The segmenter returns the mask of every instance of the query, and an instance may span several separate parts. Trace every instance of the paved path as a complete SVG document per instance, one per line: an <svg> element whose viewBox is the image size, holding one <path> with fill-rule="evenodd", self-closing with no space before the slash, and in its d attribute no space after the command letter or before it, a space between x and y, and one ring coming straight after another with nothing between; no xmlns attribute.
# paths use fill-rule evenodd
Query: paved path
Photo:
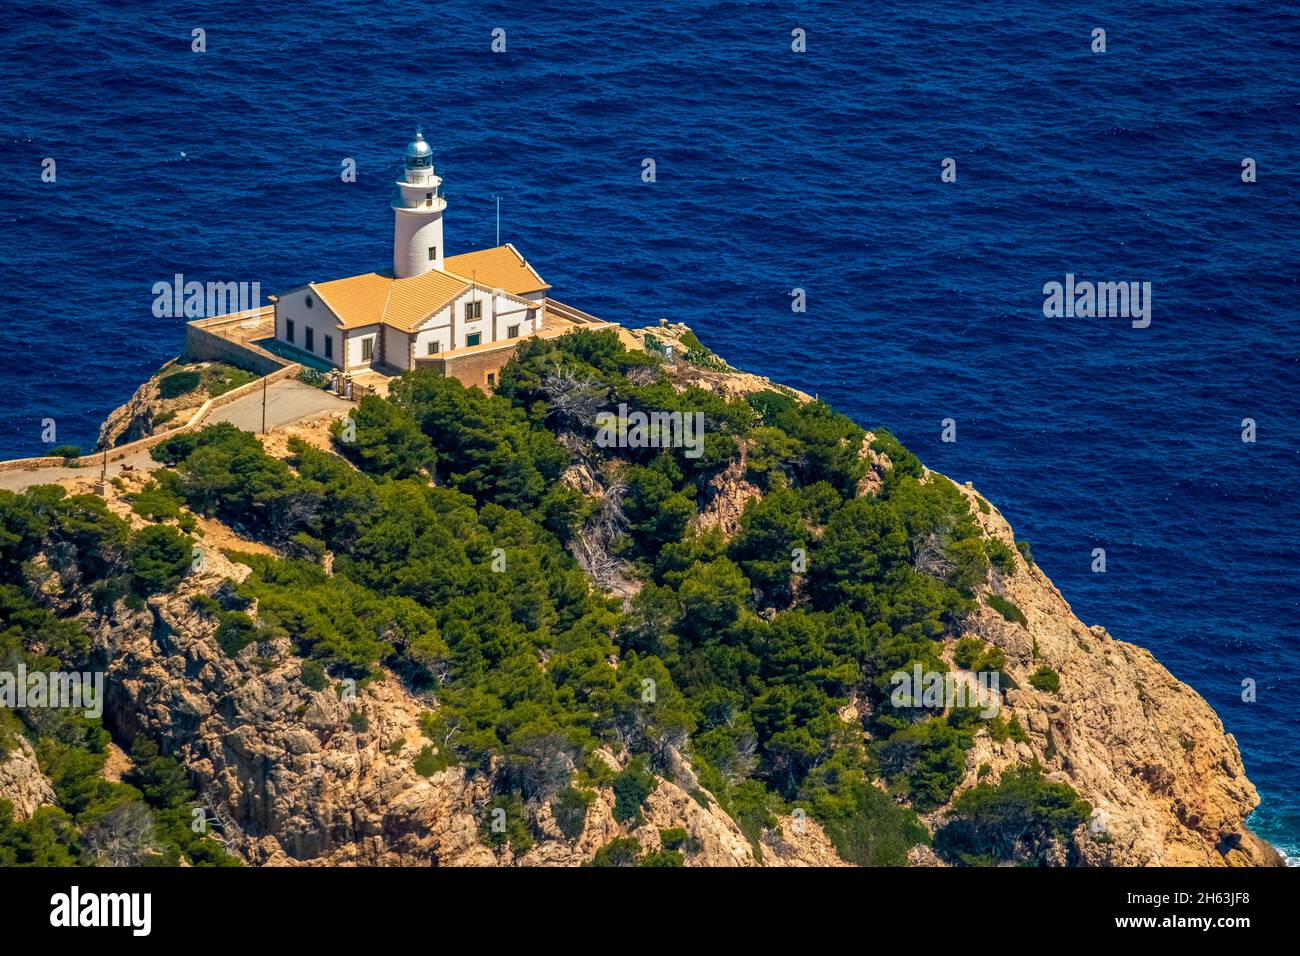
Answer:
<svg viewBox="0 0 1300 956"><path fill-rule="evenodd" d="M267 430L289 424L325 411L350 409L353 405L320 388L314 388L294 379L283 379L269 385L267 389L266 418ZM259 432L262 426L262 396L259 391L211 411L204 424L228 421L246 431Z"/></svg>
<svg viewBox="0 0 1300 956"><path fill-rule="evenodd" d="M282 379L269 385L266 391L266 428L271 429L290 424L323 412L351 408L351 404L319 388L314 388L294 379ZM0 488L20 492L33 485L55 483L64 478L98 478L101 470L100 459L91 454L82 460L86 463L80 468L52 467L0 472ZM246 431L260 432L262 424L262 392L255 391L210 412L203 424L227 421ZM148 449L108 463L107 472L110 478L120 473L123 465L129 465L136 470L156 467Z"/></svg>

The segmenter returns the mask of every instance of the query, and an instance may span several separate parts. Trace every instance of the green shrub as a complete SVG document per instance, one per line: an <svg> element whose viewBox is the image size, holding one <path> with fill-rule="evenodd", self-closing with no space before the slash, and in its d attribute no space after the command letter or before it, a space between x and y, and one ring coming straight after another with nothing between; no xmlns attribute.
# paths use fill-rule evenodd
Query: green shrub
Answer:
<svg viewBox="0 0 1300 956"><path fill-rule="evenodd" d="M419 752L413 763L413 768L417 774L427 778L438 772L440 768L437 754L432 746L426 745Z"/></svg>
<svg viewBox="0 0 1300 956"><path fill-rule="evenodd" d="M385 459L401 471L425 463L429 448L436 448L438 468L451 486L473 497L479 503L489 502L529 514L546 493L548 482L555 480L572 459L550 430L530 427L524 412L499 395L490 395L427 369L417 369L394 381L390 390L392 414L377 415L375 434L387 434L390 430L401 436L400 454ZM412 418L430 442L422 445L406 424Z"/></svg>
<svg viewBox="0 0 1300 956"><path fill-rule="evenodd" d="M999 595L991 594L987 596L987 604L998 612L1006 621L1027 625L1027 619L1021 610L1011 601Z"/></svg>
<svg viewBox="0 0 1300 956"><path fill-rule="evenodd" d="M198 371L184 370L171 373L161 378L158 382L159 394L162 399L171 399L192 392L200 385L201 377Z"/></svg>
<svg viewBox="0 0 1300 956"><path fill-rule="evenodd" d="M81 457L81 450L79 446L68 444L60 444L50 448L47 453L47 457L61 457L67 459L75 459Z"/></svg>
<svg viewBox="0 0 1300 956"><path fill-rule="evenodd" d="M257 380L259 376L244 369L220 363L214 363L204 370L204 377L206 389L210 397L214 398Z"/></svg>
<svg viewBox="0 0 1300 956"><path fill-rule="evenodd" d="M701 367L722 371L728 370L728 365L706 348L687 348L683 355L686 361Z"/></svg>
<svg viewBox="0 0 1300 956"><path fill-rule="evenodd" d="M698 349L708 351L692 330L688 329L680 337L681 342L689 349Z"/></svg>
<svg viewBox="0 0 1300 956"><path fill-rule="evenodd" d="M955 800L944 827L937 832L934 842L935 851L949 862L968 865L991 865L1002 862L1043 863L1052 842L1066 840L1091 814L1091 806L1067 785L1046 780L1037 764L1005 771L997 784L978 783Z"/></svg>
<svg viewBox="0 0 1300 956"><path fill-rule="evenodd" d="M790 602L792 581L791 552L796 547L806 551L806 531L798 494L791 489L783 488L748 502L740 520L740 527L729 547L728 556L739 565L748 581L763 592L764 603L782 607Z"/></svg>
<svg viewBox="0 0 1300 956"><path fill-rule="evenodd" d="M658 784L654 775L645 769L645 761L639 758L633 760L625 769L615 774L612 785L615 796L614 819L619 822L631 820L642 821L641 808L645 800Z"/></svg>
<svg viewBox="0 0 1300 956"><path fill-rule="evenodd" d="M1006 654L1001 648L987 644L982 639L969 635L960 639L954 649L953 659L956 667L962 670L984 673L998 673L999 689L1007 689L1016 687L1015 682L1006 671Z"/></svg>
<svg viewBox="0 0 1300 956"><path fill-rule="evenodd" d="M720 779L715 783L722 807L733 819L754 848L757 855L764 830L775 827L778 822L775 814L782 809L782 801L758 780L748 779L724 790L725 782ZM701 798L704 794L700 792L697 801L707 808L707 804Z"/></svg>
<svg viewBox="0 0 1300 956"><path fill-rule="evenodd" d="M308 659L301 662L300 680L308 688L315 691L323 690L328 684L328 679L324 668L319 661Z"/></svg>
<svg viewBox="0 0 1300 956"><path fill-rule="evenodd" d="M1016 568L1015 551L1008 545L1000 539L990 538L985 541L987 555L992 566L1002 574L1008 576L1014 574Z"/></svg>
<svg viewBox="0 0 1300 956"><path fill-rule="evenodd" d="M175 473L159 469L154 478L137 492L129 493L124 497L130 502L134 512L154 522L179 519L184 502L182 484L180 479Z"/></svg>
<svg viewBox="0 0 1300 956"><path fill-rule="evenodd" d="M951 726L947 721L935 718L915 724L873 743L871 752L878 760L882 774L890 781L892 787L907 794L916 808L923 812L934 809L947 801L964 774L965 750L971 744L969 735Z"/></svg>
<svg viewBox="0 0 1300 956"><path fill-rule="evenodd" d="M746 460L749 473L766 489L785 486L799 450L796 441L778 428L768 427L758 427L751 432L748 453Z"/></svg>
<svg viewBox="0 0 1300 956"><path fill-rule="evenodd" d="M190 601L191 607L198 612L207 614L213 616L218 616L223 609L221 602L211 595L201 592L191 595Z"/></svg>
<svg viewBox="0 0 1300 956"><path fill-rule="evenodd" d="M984 651L985 643L977 637L967 636L959 640L954 650L953 658L955 666L964 670L975 670L975 665Z"/></svg>
<svg viewBox="0 0 1300 956"><path fill-rule="evenodd" d="M1033 566L1035 562L1031 550L1030 541L1022 539L1016 541L1016 547L1028 565Z"/></svg>
<svg viewBox="0 0 1300 956"><path fill-rule="evenodd" d="M870 782L862 769L852 765L848 753L841 752L810 775L804 792L800 796L810 815L819 822L843 859L858 866L906 866L909 848L929 841L928 832L913 811L899 804L884 790Z"/></svg>
<svg viewBox="0 0 1300 956"><path fill-rule="evenodd" d="M123 776L123 783L137 788L152 811L154 830L153 850L157 851L145 858L151 864L179 865L182 857L195 867L241 866L239 859L226 853L219 843L203 831L195 832L193 826L196 795L191 785L188 771L176 758L162 754L156 744L144 737L137 737L130 751L131 767ZM83 823L94 813L89 813L77 822Z"/></svg>
<svg viewBox="0 0 1300 956"><path fill-rule="evenodd" d="M551 811L557 825L567 839L574 840L580 837L585 827L585 822L588 811L595 798L595 793L573 787L565 787L551 801Z"/></svg>
<svg viewBox="0 0 1300 956"><path fill-rule="evenodd" d="M664 829L659 831L660 841L663 848L669 850L678 850L691 839L688 833L684 828L677 827Z"/></svg>
<svg viewBox="0 0 1300 956"><path fill-rule="evenodd" d="M680 852L664 849L645 854L637 865L641 867L684 867L684 856Z"/></svg>
<svg viewBox="0 0 1300 956"><path fill-rule="evenodd" d="M511 793L496 796L485 806L483 821L480 828L480 839L488 845L499 849L508 846L515 854L524 854L531 848L534 842L527 823L527 812L519 795Z"/></svg>
<svg viewBox="0 0 1300 956"><path fill-rule="evenodd" d="M319 539L306 532L298 532L290 538L288 550L292 556L318 564L322 562L327 549L325 543Z"/></svg>
<svg viewBox="0 0 1300 956"><path fill-rule="evenodd" d="M295 654L316 658L328 665L337 676L349 676L363 681L376 675L378 662L395 654L399 637L404 653L403 667L414 677L420 676L417 668L440 661L448 652L431 613L408 598L383 599L344 575L328 576L316 561L271 559L263 555L245 555L241 559L255 571L241 586L241 593L258 601L258 619L271 631L292 636Z"/></svg>
<svg viewBox="0 0 1300 956"><path fill-rule="evenodd" d="M986 726L991 738L995 741L1002 742L1008 740L1010 735L1008 726L1006 722L999 713L987 721Z"/></svg>
<svg viewBox="0 0 1300 956"><path fill-rule="evenodd" d="M127 561L131 569L133 586L138 594L148 595L170 590L184 578L192 563L192 541L172 526L150 525L132 535L126 550Z"/></svg>
<svg viewBox="0 0 1300 956"><path fill-rule="evenodd" d="M1054 694L1060 691L1060 681L1059 674L1053 669L1046 665L1042 665L1030 676L1029 681L1031 686L1041 691Z"/></svg>
<svg viewBox="0 0 1300 956"><path fill-rule="evenodd" d="M22 731L22 725L11 709L7 708L0 708L0 764L4 763L14 747L16 738Z"/></svg>
<svg viewBox="0 0 1300 956"><path fill-rule="evenodd" d="M918 457L904 446L891 432L883 428L878 428L873 433L872 450L884 455L890 460L891 467L890 472L891 476L900 477L909 476L919 478L923 473L923 467Z"/></svg>
<svg viewBox="0 0 1300 956"><path fill-rule="evenodd" d="M373 395L367 395L350 415L333 423L331 430L344 454L354 459L366 471L396 479L416 476L426 471L432 473L437 459L432 443L409 413L391 403Z"/></svg>
<svg viewBox="0 0 1300 956"><path fill-rule="evenodd" d="M218 644L226 654L233 657L250 644L254 643L258 640L257 628L250 616L243 612L236 611L220 613L218 626L215 637Z"/></svg>
<svg viewBox="0 0 1300 956"><path fill-rule="evenodd" d="M1018 743L1030 744L1030 739L1028 734L1020 723L1018 715L1013 715L1008 724L1008 734L1011 740Z"/></svg>
<svg viewBox="0 0 1300 956"><path fill-rule="evenodd" d="M641 847L636 837L620 837L613 839L599 849L593 858L587 865L593 867L629 867L636 866L641 853Z"/></svg>
<svg viewBox="0 0 1300 956"><path fill-rule="evenodd" d="M170 808L182 806L192 800L194 796L187 772L176 760L161 755L157 744L144 737L137 737L131 749L133 766L125 779L139 788L151 804Z"/></svg>
<svg viewBox="0 0 1300 956"><path fill-rule="evenodd" d="M945 575L943 580L958 591L965 597L972 597L977 589L985 582L989 567L989 561L981 538L974 535L951 541L942 549L953 569Z"/></svg>

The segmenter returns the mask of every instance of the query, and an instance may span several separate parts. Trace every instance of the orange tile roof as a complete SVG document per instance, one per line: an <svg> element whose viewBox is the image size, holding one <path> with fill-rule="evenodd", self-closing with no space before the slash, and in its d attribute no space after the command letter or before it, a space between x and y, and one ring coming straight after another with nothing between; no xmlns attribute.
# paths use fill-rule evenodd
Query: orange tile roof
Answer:
<svg viewBox="0 0 1300 956"><path fill-rule="evenodd" d="M383 317L383 323L410 332L431 315L442 308L469 288L469 283L461 278L434 269L420 275L404 279L392 280L390 293Z"/></svg>
<svg viewBox="0 0 1300 956"><path fill-rule="evenodd" d="M444 270L432 269L418 276L398 279L377 272L318 283L309 286L340 320L339 328L348 329L381 323L409 332L467 290L475 280L480 287L501 290L511 295L549 288L511 245L446 258Z"/></svg>
<svg viewBox="0 0 1300 956"><path fill-rule="evenodd" d="M374 273L320 283L313 283L309 286L340 320L340 327L347 328L378 323L382 318L393 279Z"/></svg>
<svg viewBox="0 0 1300 956"><path fill-rule="evenodd" d="M409 331L470 287L469 281L437 270L431 270L419 276L401 279L377 273L372 273L321 283L312 283L311 287L340 320L339 328L346 329L381 323Z"/></svg>
<svg viewBox="0 0 1300 956"><path fill-rule="evenodd" d="M444 270L474 280L480 285L500 289L512 295L516 295L550 288L511 244L447 257L444 261Z"/></svg>

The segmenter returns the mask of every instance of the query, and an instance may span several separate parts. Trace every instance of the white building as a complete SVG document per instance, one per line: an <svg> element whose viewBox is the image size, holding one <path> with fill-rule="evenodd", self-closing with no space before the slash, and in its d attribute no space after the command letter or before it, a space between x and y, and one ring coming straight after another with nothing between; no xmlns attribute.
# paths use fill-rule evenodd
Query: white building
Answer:
<svg viewBox="0 0 1300 956"><path fill-rule="evenodd" d="M469 357L477 353L513 352L513 344L542 330L549 286L511 244L450 256L444 255L443 218L446 206L430 149L420 132L406 150L403 178L396 182L399 193L392 203L394 222L393 271L306 284L274 298L276 340L350 373L383 366L404 371L416 367L416 359Z"/></svg>

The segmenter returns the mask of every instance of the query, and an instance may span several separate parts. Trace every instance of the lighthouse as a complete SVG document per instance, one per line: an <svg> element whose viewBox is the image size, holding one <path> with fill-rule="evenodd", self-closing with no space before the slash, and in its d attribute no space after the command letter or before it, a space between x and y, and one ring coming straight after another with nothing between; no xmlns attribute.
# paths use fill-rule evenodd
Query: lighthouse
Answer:
<svg viewBox="0 0 1300 956"><path fill-rule="evenodd" d="M393 272L396 279L421 275L431 269L442 269L444 254L442 217L447 204L441 193L441 178L435 173L431 148L418 128L415 138L406 149L402 179L396 182L400 194L392 202L394 225Z"/></svg>
<svg viewBox="0 0 1300 956"><path fill-rule="evenodd" d="M553 335L580 327L595 331L609 325L549 298L550 287L511 243L449 255L445 252L442 221L446 205L430 146L419 129L407 148L392 207L394 220L392 269L324 281L313 281L285 291L274 299L274 339L288 351L280 353L316 368L328 367L345 373L427 367L470 385L494 388L502 369L521 341L544 332L550 316Z"/></svg>

